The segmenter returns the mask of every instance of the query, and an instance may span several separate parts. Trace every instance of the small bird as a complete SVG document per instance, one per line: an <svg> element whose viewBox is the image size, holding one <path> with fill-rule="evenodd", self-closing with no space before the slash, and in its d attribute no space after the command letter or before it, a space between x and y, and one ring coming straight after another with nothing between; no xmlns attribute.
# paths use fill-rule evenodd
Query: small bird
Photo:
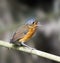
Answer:
<svg viewBox="0 0 60 63"><path fill-rule="evenodd" d="M27 21L27 23L20 27L14 34L10 42L13 43L18 46L23 46L30 47L24 43L31 39L35 32L36 32L38 25L38 21L35 20L37 19L31 18L31 19Z"/></svg>

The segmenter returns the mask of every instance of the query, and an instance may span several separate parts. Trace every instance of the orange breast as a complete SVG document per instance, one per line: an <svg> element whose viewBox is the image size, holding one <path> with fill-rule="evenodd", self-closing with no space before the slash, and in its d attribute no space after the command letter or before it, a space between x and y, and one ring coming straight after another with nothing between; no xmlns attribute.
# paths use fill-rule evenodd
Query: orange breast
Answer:
<svg viewBox="0 0 60 63"><path fill-rule="evenodd" d="M19 42L25 42L30 39L35 32L36 31L36 27L34 28L30 28L26 35L21 39L20 38Z"/></svg>

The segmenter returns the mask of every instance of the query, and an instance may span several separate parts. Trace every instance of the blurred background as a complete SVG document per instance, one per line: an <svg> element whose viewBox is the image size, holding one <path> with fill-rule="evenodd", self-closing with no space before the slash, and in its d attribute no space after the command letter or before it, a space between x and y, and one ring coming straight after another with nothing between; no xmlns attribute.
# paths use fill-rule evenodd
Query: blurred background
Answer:
<svg viewBox="0 0 60 63"><path fill-rule="evenodd" d="M36 32L34 36L31 40L27 42L28 45L37 49L43 51L54 54L60 56L60 0L0 0L0 40L8 41L9 42L12 37L14 33L18 28L19 27L25 23L26 19L30 18L30 17L34 18L32 17L37 17L38 20L41 24L42 25L44 26L40 27L39 28ZM51 60L50 60L40 57L39 57L35 55L30 54L23 52L10 49L8 51L8 48L2 47L0 45L0 63L59 63Z"/></svg>

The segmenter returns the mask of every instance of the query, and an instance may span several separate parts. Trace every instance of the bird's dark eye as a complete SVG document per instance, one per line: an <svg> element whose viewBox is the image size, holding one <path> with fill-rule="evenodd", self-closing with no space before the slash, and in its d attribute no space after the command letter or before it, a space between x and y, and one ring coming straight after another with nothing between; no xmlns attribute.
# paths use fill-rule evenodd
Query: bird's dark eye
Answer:
<svg viewBox="0 0 60 63"><path fill-rule="evenodd" d="M34 24L34 23L35 22L31 23Z"/></svg>

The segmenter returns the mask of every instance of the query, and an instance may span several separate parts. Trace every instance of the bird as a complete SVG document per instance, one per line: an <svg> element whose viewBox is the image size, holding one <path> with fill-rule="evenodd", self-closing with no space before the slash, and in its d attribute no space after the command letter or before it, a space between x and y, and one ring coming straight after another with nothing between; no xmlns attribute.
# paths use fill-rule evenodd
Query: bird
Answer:
<svg viewBox="0 0 60 63"><path fill-rule="evenodd" d="M27 21L24 25L20 26L20 27L14 34L11 40L10 39L10 43L12 43L16 45L17 46L23 46L30 47L24 43L28 41L29 41L35 33L37 29L38 25L38 21L34 18L32 18L28 20Z"/></svg>

